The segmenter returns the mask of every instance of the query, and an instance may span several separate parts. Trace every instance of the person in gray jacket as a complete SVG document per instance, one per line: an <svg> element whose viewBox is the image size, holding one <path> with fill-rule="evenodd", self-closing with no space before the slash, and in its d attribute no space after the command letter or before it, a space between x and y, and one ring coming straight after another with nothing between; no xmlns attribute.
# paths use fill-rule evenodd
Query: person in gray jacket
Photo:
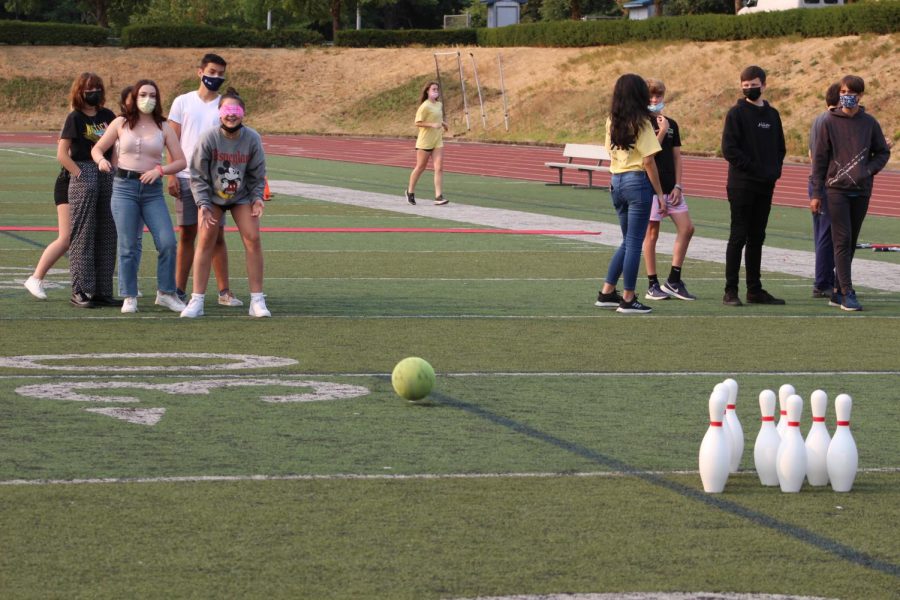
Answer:
<svg viewBox="0 0 900 600"><path fill-rule="evenodd" d="M263 258L258 221L264 212L265 157L260 136L256 131L243 125L244 102L234 88L229 88L219 101L220 126L207 131L202 135L191 159L191 191L199 210L199 241L195 249L193 268L193 292L187 306L181 313L182 317L194 318L204 315L204 301L219 224L226 210L230 210L240 233L245 248L248 278L251 295L249 314L254 317L270 317L263 291Z"/></svg>
<svg viewBox="0 0 900 600"><path fill-rule="evenodd" d="M859 104L865 88L864 79L854 75L847 75L840 80L839 107L832 108L817 130L813 158L812 188L816 196L810 199L810 209L814 214L820 210L822 199L818 191L824 188L830 216L836 273L834 290L829 304L850 312L862 310L852 283L851 264L859 234L866 215L872 190L874 176L885 167L890 157L890 150L878 121Z"/></svg>

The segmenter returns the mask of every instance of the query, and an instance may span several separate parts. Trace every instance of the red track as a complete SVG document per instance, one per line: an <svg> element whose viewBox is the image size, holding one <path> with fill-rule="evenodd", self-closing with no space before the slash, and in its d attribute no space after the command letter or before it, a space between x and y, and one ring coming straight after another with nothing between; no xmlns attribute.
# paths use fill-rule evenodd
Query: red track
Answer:
<svg viewBox="0 0 900 600"><path fill-rule="evenodd" d="M562 160L561 148L449 141L445 145L445 170L450 172L547 182L557 181L557 171L544 166L545 162L558 162ZM339 136L263 136L266 152L278 155L412 168L415 159L412 139L363 138ZM686 156L684 162L684 184L688 195L724 199L727 163L721 159ZM808 203L807 190L809 165L786 164L776 188L774 202L783 206L806 207ZM886 171L877 175L869 209L870 214L900 217L900 171ZM28 134L2 133L0 137L0 144L55 144L55 134ZM587 185L587 175L567 172L564 179L568 183ZM608 185L609 175L597 173L594 180L597 185Z"/></svg>

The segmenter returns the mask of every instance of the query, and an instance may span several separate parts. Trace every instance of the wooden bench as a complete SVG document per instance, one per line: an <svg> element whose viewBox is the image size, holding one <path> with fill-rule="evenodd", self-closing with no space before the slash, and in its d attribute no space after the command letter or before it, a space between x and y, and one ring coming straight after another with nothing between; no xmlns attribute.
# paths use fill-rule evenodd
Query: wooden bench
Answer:
<svg viewBox="0 0 900 600"><path fill-rule="evenodd" d="M565 162L546 162L545 166L559 171L559 184L548 183L548 185L565 185L563 181L563 174L566 169L574 169L588 174L588 188L593 188L592 179L593 172L609 172L610 155L605 147L600 145L578 144L566 144L563 153L563 157L569 160ZM594 161L594 164L577 163L572 161L576 159Z"/></svg>

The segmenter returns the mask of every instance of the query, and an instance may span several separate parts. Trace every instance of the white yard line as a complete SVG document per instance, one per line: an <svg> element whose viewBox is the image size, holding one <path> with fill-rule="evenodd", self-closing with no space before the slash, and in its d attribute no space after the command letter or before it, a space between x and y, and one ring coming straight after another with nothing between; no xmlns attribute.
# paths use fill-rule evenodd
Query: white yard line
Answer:
<svg viewBox="0 0 900 600"><path fill-rule="evenodd" d="M458 204L436 207L427 201L415 206L408 205L400 196L282 180L270 180L272 192L349 205L412 214L477 225L508 229L554 229L599 231L602 235L562 235L557 237L610 246L620 246L622 239L619 224L565 218L526 212ZM895 292L900 291L900 265L856 258L853 264L853 280L857 286ZM763 252L763 269L768 272L786 273L812 280L814 275L814 252L782 249L766 246ZM689 258L719 263L725 260L726 241L694 236L690 245ZM659 239L660 248L672 247L674 235L661 231Z"/></svg>
<svg viewBox="0 0 900 600"><path fill-rule="evenodd" d="M695 470L646 470L636 469L632 471L576 472L464 473L433 474L429 473L407 474L370 474L268 475L212 475L157 477L60 479L26 479L0 480L0 486L35 486L166 483L245 482L252 481L392 481L417 480L492 479L565 478L617 478L631 476L638 473L646 475L669 476L696 476L700 472ZM889 474L900 473L900 467L858 469L858 473ZM729 477L756 477L756 472L752 470L743 470Z"/></svg>

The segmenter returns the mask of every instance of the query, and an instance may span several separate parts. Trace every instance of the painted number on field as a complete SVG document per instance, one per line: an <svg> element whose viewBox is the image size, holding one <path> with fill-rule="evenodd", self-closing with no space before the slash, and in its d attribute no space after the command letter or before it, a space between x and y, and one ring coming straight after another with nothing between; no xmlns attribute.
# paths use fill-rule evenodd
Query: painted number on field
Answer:
<svg viewBox="0 0 900 600"><path fill-rule="evenodd" d="M109 404L133 404L141 402L139 398L127 394L127 390L148 390L177 396L208 395L214 390L230 388L255 388L266 387L301 388L305 390L281 394L259 393L254 398L267 403L299 403L348 399L368 395L370 390L361 386L314 380L298 380L275 377L236 377L238 378L193 380L165 384L127 380L93 381L58 381L20 386L14 391L23 397L91 403L103 403L107 406L84 408L85 411L111 417L132 423L151 426L159 422L167 410L160 407L108 406ZM185 364L191 358L215 358L236 361L214 366L212 370L243 368L281 366L287 364L296 364L296 360L247 355L195 354L179 353L126 355L118 354L21 356L17 357L0 357L0 366L36 369L65 370L84 369L70 365L43 365L43 361L52 360L114 358L164 358L179 357L180 364L176 368L153 366L141 367L133 365L125 367L118 366L100 367L94 369L118 372L136 370L183 370L210 369L210 365L197 365ZM108 390L124 390L126 394L97 394Z"/></svg>

